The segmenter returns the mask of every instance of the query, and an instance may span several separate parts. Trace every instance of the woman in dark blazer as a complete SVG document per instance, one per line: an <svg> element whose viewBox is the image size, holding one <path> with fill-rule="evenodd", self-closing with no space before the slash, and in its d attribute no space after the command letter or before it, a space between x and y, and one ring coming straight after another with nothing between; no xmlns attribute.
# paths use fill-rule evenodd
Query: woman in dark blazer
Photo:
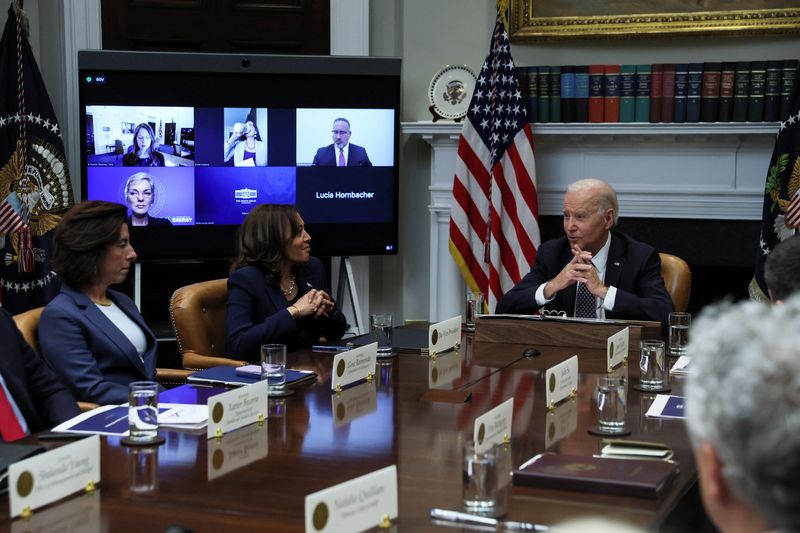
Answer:
<svg viewBox="0 0 800 533"><path fill-rule="evenodd" d="M61 379L72 391L78 400L104 404L125 403L128 399L128 383L139 380L154 380L156 371L156 339L131 299L119 292L108 289L109 285L124 281L137 254L130 243L126 209L123 205L100 201L79 203L69 210L55 231L52 265L62 282L60 294L47 305L42 314L39 329L41 352Z"/></svg>
<svg viewBox="0 0 800 533"><path fill-rule="evenodd" d="M310 235L305 231L303 219L294 206L262 204L253 209L240 227L238 255L229 278L226 318L227 350L229 355L253 361L259 360L261 345L267 343L285 343L289 351L310 346L323 338L330 341L341 339L347 327L345 317L337 308L329 295L324 268L318 259L310 256Z"/></svg>
<svg viewBox="0 0 800 533"><path fill-rule="evenodd" d="M156 150L157 146L155 139L154 133L149 124L145 123L141 123L135 127L133 138L132 150L123 156L123 166L156 166L161 167L165 166L165 160L163 155Z"/></svg>

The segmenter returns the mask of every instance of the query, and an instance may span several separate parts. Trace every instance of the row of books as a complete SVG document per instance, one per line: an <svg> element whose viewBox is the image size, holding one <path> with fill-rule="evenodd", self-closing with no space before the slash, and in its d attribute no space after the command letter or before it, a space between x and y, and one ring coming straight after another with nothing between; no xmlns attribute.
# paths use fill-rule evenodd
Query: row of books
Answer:
<svg viewBox="0 0 800 533"><path fill-rule="evenodd" d="M525 96L528 120L535 123L554 122L640 122L651 123L674 122L773 122L787 118L791 105L791 92L797 76L798 59L783 60L691 63L677 64L605 65L516 67L519 84Z"/></svg>

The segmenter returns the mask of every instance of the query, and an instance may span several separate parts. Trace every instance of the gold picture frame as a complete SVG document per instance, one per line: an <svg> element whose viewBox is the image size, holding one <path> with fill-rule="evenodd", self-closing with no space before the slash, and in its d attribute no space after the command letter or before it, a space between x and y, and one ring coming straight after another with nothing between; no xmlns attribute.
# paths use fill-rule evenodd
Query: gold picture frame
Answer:
<svg viewBox="0 0 800 533"><path fill-rule="evenodd" d="M589 38L622 38L656 36L680 36L791 33L800 31L800 10L797 0L552 0L510 0L509 18L510 38L514 41L550 41Z"/></svg>

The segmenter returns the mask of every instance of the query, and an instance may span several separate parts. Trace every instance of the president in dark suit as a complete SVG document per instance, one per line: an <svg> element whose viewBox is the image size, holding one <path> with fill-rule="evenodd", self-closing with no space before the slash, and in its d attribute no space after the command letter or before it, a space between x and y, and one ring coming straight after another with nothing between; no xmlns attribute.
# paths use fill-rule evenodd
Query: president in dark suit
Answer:
<svg viewBox="0 0 800 533"><path fill-rule="evenodd" d="M363 147L355 145L349 142L351 135L350 124L347 118L336 118L333 124L332 133L333 144L318 149L311 164L314 166L346 166L350 167L361 166L372 166L366 151Z"/></svg>
<svg viewBox="0 0 800 533"><path fill-rule="evenodd" d="M8 313L4 309L0 308L0 348L0 376L5 387L6 397L10 396L9 403L16 406L25 423L21 428L29 433L33 433L48 429L80 413L74 397L42 359L27 344Z"/></svg>
<svg viewBox="0 0 800 533"><path fill-rule="evenodd" d="M500 299L496 308L497 313L531 314L542 308L552 311L563 311L569 316L596 318L652 320L667 323L669 313L675 309L660 272L660 257L652 247L611 229L616 222L618 207L616 193L607 183L592 178L572 183L564 197L564 237L543 243L538 250L534 267L517 285Z"/></svg>

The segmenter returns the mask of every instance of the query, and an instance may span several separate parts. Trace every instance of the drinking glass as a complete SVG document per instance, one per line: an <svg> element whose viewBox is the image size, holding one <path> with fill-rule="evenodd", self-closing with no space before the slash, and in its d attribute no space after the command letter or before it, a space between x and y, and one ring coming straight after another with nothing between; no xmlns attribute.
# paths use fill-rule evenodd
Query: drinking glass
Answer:
<svg viewBox="0 0 800 533"><path fill-rule="evenodd" d="M267 380L269 392L284 392L286 384L286 345L282 344L263 344L260 349L261 357L261 380Z"/></svg>
<svg viewBox="0 0 800 533"><path fill-rule="evenodd" d="M463 490L463 505L466 512L476 514L490 515L494 513L497 500L497 488L498 484L497 471L497 461L495 447L490 448L482 452L476 452L473 442L465 442L463 446L462 468Z"/></svg>
<svg viewBox="0 0 800 533"><path fill-rule="evenodd" d="M671 312L668 317L669 323L669 356L678 357L686 354L686 347L688 343L688 334L691 323L691 314L683 312Z"/></svg>
<svg viewBox="0 0 800 533"><path fill-rule="evenodd" d="M392 354L392 314L372 314L370 317L370 325L372 337L378 344L377 352L379 357Z"/></svg>
<svg viewBox="0 0 800 533"><path fill-rule="evenodd" d="M129 408L128 412L129 430L129 441L136 443L145 443L152 442L158 439L158 383L151 381L137 381L129 384Z"/></svg>
<svg viewBox="0 0 800 533"><path fill-rule="evenodd" d="M660 390L666 387L668 380L668 366L666 362L664 341L659 340L642 340L640 344L640 376L639 387L644 390Z"/></svg>
<svg viewBox="0 0 800 533"><path fill-rule="evenodd" d="M625 376L610 374L612 375L601 375L599 378L596 400L597 404L598 422L598 428L602 431L610 433L618 432L622 433L626 431L627 397L627 385Z"/></svg>
<svg viewBox="0 0 800 533"><path fill-rule="evenodd" d="M467 290L466 295L466 308L465 331L470 332L475 332L475 325L476 317L483 312L484 297L483 293Z"/></svg>

